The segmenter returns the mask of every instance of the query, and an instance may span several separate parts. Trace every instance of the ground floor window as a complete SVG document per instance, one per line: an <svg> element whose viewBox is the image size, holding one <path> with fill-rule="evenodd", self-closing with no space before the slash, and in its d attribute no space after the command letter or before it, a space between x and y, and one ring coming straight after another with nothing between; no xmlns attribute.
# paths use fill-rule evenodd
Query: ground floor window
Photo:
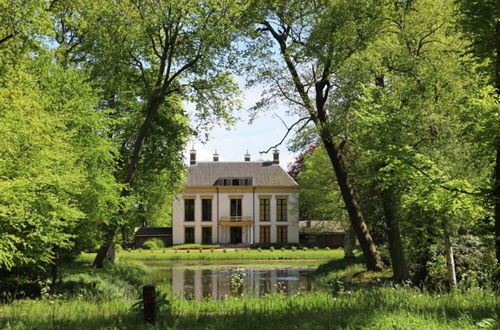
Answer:
<svg viewBox="0 0 500 330"><path fill-rule="evenodd" d="M195 243L195 228L193 227L185 227L185 244L190 244Z"/></svg>
<svg viewBox="0 0 500 330"><path fill-rule="evenodd" d="M210 227L202 227L202 244L211 244L212 242L212 228Z"/></svg>
<svg viewBox="0 0 500 330"><path fill-rule="evenodd" d="M270 226L260 226L260 237L259 239L260 243L270 243Z"/></svg>
<svg viewBox="0 0 500 330"><path fill-rule="evenodd" d="M280 243L287 243L287 226L277 226L277 242Z"/></svg>

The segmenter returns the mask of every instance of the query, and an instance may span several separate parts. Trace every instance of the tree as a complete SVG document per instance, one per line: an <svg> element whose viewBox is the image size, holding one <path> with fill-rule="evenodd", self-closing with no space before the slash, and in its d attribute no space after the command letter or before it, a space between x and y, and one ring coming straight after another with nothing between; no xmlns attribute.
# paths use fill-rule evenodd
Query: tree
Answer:
<svg viewBox="0 0 500 330"><path fill-rule="evenodd" d="M225 70L226 52L234 38L233 20L238 6L230 1L184 1L160 0L145 2L123 0L111 3L102 3L97 6L90 3L75 8L72 4L60 7L56 35L61 49L65 52L66 62L88 67L96 81L103 89L102 103L114 109L116 118L125 117L129 118L123 123L127 130L118 129L115 138L121 138L120 167L117 176L124 185L120 195L127 200L133 191L142 164L146 167L145 147L152 132L153 125L162 111L173 119L186 114L179 106L169 107L169 99L178 97L196 104L196 115L202 128L219 119L230 120L229 111L237 107L237 86ZM107 255L112 255L116 232L124 218L123 209L106 224L106 237L94 261L94 267L102 267ZM173 136L185 142L185 125L172 125L172 129L178 129ZM180 163L181 144L174 145L173 159ZM87 25L77 24L82 16ZM177 141L164 137L169 144ZM76 12L76 15L67 15L68 10ZM178 166L167 169L174 171ZM155 141L149 140L153 147ZM150 168L148 172L157 170Z"/></svg>
<svg viewBox="0 0 500 330"><path fill-rule="evenodd" d="M496 153L494 172L493 188L491 194L495 212L494 216L495 222L495 236L497 264L500 264L500 137L498 132L500 131L500 122L498 119L498 105L500 96L500 9L497 2L493 0L473 0L469 1L461 0L457 0L459 7L459 20L462 30L470 40L469 48L473 53L480 65L477 71L486 72L490 82L496 89L496 96L486 109L484 106L488 103L483 103L482 109L484 118L487 118L484 126L490 128L480 132L487 135L489 142L487 147L493 149L492 153Z"/></svg>
<svg viewBox="0 0 500 330"><path fill-rule="evenodd" d="M302 123L313 123L330 158L351 223L355 231L366 261L368 269L379 270L384 267L364 219L357 195L353 188L346 164L345 151L347 140L337 125L338 115L330 103L329 95L335 85L335 73L353 53L364 48L366 44L376 33L382 18L379 4L365 1L340 1L331 3L295 1L278 1L268 2L254 1L249 6L249 19L254 30L251 34L258 45L251 45L251 49L262 49L258 55L264 59L254 73L254 80L268 82L272 88L267 91L267 99L279 98L296 107L303 114ZM277 47L277 54L272 53Z"/></svg>
<svg viewBox="0 0 500 330"><path fill-rule="evenodd" d="M107 217L118 201L117 185L112 174L115 148L106 135L109 125L105 112L95 111L97 100L94 95L94 91L85 81L85 77L75 70L63 68L53 62L53 54L49 51L39 48L36 56L23 54L14 64L4 66L5 70L0 73L0 141L1 146L0 177L0 267L2 292L9 292L15 296L23 292L28 295L36 294L41 284L50 275L56 279L59 264L66 259L73 257L96 242L97 236L97 223Z"/></svg>

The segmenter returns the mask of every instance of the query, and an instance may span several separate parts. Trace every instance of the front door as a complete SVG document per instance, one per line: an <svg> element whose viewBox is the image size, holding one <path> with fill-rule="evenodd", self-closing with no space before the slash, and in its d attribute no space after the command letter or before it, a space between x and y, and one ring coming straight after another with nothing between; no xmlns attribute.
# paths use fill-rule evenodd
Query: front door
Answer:
<svg viewBox="0 0 500 330"><path fill-rule="evenodd" d="M230 243L233 244L238 244L242 243L242 227L230 227Z"/></svg>

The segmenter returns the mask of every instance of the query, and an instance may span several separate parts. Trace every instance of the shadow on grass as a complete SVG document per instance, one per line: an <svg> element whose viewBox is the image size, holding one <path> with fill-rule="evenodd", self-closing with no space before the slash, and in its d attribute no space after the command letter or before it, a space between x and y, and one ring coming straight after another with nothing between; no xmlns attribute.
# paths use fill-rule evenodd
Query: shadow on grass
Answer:
<svg viewBox="0 0 500 330"><path fill-rule="evenodd" d="M358 256L351 258L335 259L328 262L319 266L316 270L311 273L311 278L316 278L327 275L332 272L337 272L345 270L349 267L354 265L363 264L364 260L363 256Z"/></svg>

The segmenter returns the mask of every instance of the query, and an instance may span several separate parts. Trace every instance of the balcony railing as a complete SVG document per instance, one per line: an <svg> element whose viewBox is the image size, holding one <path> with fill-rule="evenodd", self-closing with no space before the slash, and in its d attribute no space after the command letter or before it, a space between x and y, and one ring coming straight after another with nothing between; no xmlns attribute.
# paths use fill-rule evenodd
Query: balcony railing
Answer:
<svg viewBox="0 0 500 330"><path fill-rule="evenodd" d="M253 221L253 218L250 216L222 216L221 218L220 216L220 221L227 222L242 222Z"/></svg>

